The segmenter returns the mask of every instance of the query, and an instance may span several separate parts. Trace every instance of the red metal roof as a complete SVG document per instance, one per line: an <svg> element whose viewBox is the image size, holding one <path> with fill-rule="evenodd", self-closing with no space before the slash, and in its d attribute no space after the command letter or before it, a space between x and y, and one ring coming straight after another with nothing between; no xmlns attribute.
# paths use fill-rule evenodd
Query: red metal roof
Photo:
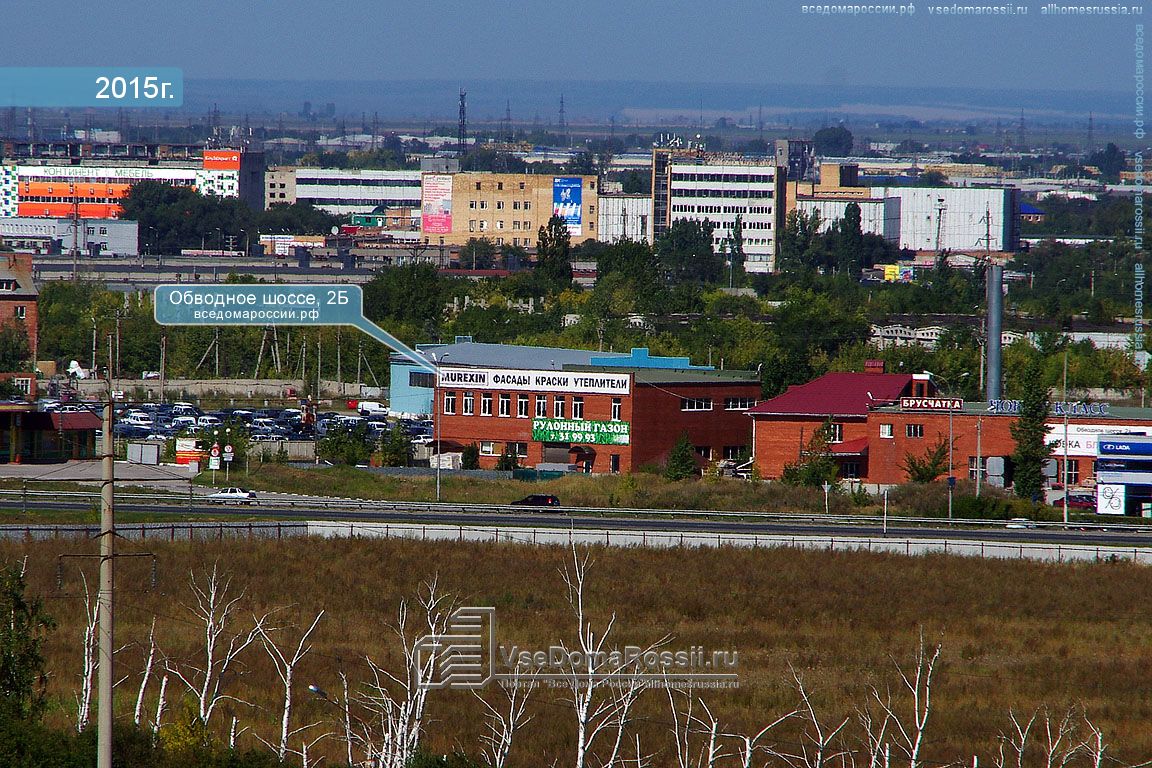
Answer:
<svg viewBox="0 0 1152 768"><path fill-rule="evenodd" d="M98 416L89 412L71 412L67 413L51 413L52 429L59 431L101 429L103 420Z"/></svg>
<svg viewBox="0 0 1152 768"><path fill-rule="evenodd" d="M832 372L807 383L790 387L785 393L759 404L748 411L749 415L838 416L865 416L870 405L889 404L896 401L910 386L913 377L909 374L896 374Z"/></svg>
<svg viewBox="0 0 1152 768"><path fill-rule="evenodd" d="M829 449L832 456L855 456L867 454L868 449L869 439L867 436L830 445Z"/></svg>

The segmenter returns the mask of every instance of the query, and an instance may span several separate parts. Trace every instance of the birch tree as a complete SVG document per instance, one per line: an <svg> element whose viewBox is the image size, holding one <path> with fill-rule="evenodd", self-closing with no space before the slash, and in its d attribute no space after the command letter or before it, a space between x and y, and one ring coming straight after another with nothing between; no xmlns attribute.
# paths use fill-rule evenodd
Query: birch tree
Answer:
<svg viewBox="0 0 1152 768"><path fill-rule="evenodd" d="M482 744L482 757L488 768L504 768L514 740L515 734L529 723L534 717L526 712L532 689L535 682L533 674L517 668L512 674L510 679L503 681L499 687L503 694L503 699L497 707L473 689L473 694L481 703L485 709L485 732L479 737Z"/></svg>
<svg viewBox="0 0 1152 768"><path fill-rule="evenodd" d="M640 659L666 642L666 637L642 650L631 659L625 654L612 652L616 650L609 642L617 619L614 612L598 633L589 617L585 591L591 560L587 553L582 558L573 545L571 567L564 568L561 573L566 589L566 596L575 618L577 641L574 650L579 663L570 663L565 671L570 692L570 700L576 720L575 768L586 768L598 738L611 736L612 743L607 756L599 760L599 765L610 766L617 762L635 701L647 686L641 673Z"/></svg>
<svg viewBox="0 0 1152 768"><path fill-rule="evenodd" d="M897 746L904 754L908 761L908 768L920 768L920 754L923 744L925 732L931 713L931 691L934 672L942 647L939 642L929 651L921 634L914 662L914 669L910 672L903 669L898 663L894 662L903 684L911 696L911 713L902 719L892 704L891 692L882 698L877 689L872 688L872 697L885 713Z"/></svg>
<svg viewBox="0 0 1152 768"><path fill-rule="evenodd" d="M292 704L293 687L295 671L300 662L310 651L309 638L326 611L321 610L316 616L307 630L303 632L291 653L277 645L272 637L272 631L259 620L254 623L264 648L275 666L276 672L282 684L284 697L281 714L281 727L279 743L276 751L279 762L284 762L289 752L290 720Z"/></svg>
<svg viewBox="0 0 1152 768"><path fill-rule="evenodd" d="M383 768L405 768L416 751L423 731L426 705L430 682L440 657L437 650L419 646L423 637L444 634L454 605L449 597L438 589L437 580L425 583L417 600L419 619L412 619L413 610L407 600L401 602L394 631L400 641L403 670L394 672L366 657L372 679L364 684L364 693L355 699L369 714L370 722L358 721L361 728L361 740L369 761Z"/></svg>
<svg viewBox="0 0 1152 768"><path fill-rule="evenodd" d="M94 679L98 661L98 630L99 602L92 597L85 574L81 572L85 621L82 639L82 661L79 690L76 696L77 708L76 730L81 733L87 728L90 721Z"/></svg>
<svg viewBox="0 0 1152 768"><path fill-rule="evenodd" d="M765 750L771 755L786 762L792 768L824 768L829 762L849 754L845 749L836 750L833 745L851 718L846 717L836 725L822 721L805 686L802 678L796 670L792 668L792 677L800 698L800 703L797 709L799 716L806 722L796 752L783 752L773 747Z"/></svg>
<svg viewBox="0 0 1152 768"><path fill-rule="evenodd" d="M258 638L261 626L268 616L256 619L253 627L241 633L233 633L231 629L245 592L230 598L230 577L223 576L215 563L210 571L199 580L194 572L190 574L190 586L195 604L185 606L203 626L204 638L203 651L196 663L187 663L187 672L171 661L166 661L166 670L182 682L195 700L200 721L206 726L219 703L230 701L248 704L241 699L223 692L224 681L240 655Z"/></svg>

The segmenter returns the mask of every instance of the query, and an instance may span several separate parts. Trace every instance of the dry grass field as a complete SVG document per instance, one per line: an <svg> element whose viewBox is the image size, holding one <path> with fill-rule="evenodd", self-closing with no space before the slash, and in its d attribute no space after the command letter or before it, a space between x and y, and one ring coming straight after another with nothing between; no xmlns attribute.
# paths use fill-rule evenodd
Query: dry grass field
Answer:
<svg viewBox="0 0 1152 768"><path fill-rule="evenodd" d="M892 659L908 668L920 636L942 644L924 750L925 767L955 762L992 764L1011 709L1026 716L1045 705L1058 717L1075 704L1103 729L1116 757L1130 765L1152 758L1152 569L1117 563L1069 565L798 551L595 549L586 597L597 628L616 613L615 641L643 645L670 634L670 647L698 646L739 652L739 689L698 692L730 733L753 733L798 703L790 668L801 674L822 719L834 725L851 716L838 742L842 749L859 750L863 735L854 713L866 702L868 687L892 685L896 705L908 707ZM367 678L364 655L394 669L400 660L393 630L399 603L432 577L463 604L495 606L500 644L536 647L574 640L575 627L560 574L573 555L563 548L405 541L296 540L146 543L157 558L157 586L151 590L148 558L120 560L117 633L120 718L131 719L150 622L155 618L159 649L187 670L203 646L203 629L190 614L189 573L202 574L216 564L231 577L232 596L243 596L231 631L242 633L269 610L285 641L297 637L321 609L327 611L313 635L313 650L297 668L292 726L326 721L309 733L337 729L335 708L304 690L312 682L337 696L341 670L355 683ZM95 561L57 556L95 551L95 540L0 544L5 561L27 556L31 589L42 595L59 626L47 642L54 724L73 722L83 635L80 570L95 584ZM235 715L243 744L257 744L253 735L275 740L283 696L266 652L253 643L224 682L224 691L250 703L222 702L210 728L223 739ZM516 737L510 766L571 765L574 719L565 691L541 689L528 706L535 719ZM478 757L483 721L481 705L465 691L431 692L424 743L432 753L459 751ZM663 691L648 691L638 701L636 731L654 766L676 765L668 700ZM800 747L803 723L790 719L765 740L786 752ZM179 683L171 679L166 723L189 718L189 699L178 705ZM331 764L340 761L344 746L335 737L322 743ZM154 711L158 680L148 688L146 712ZM139 544L124 542L122 551L141 551Z"/></svg>

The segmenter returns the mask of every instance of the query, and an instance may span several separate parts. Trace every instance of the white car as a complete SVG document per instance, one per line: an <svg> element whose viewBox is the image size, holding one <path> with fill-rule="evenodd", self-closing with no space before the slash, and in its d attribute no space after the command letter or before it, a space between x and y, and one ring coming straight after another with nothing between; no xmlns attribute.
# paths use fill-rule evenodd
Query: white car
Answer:
<svg viewBox="0 0 1152 768"><path fill-rule="evenodd" d="M254 505L258 503L255 492L236 487L229 487L221 490L208 496L208 499L213 502L226 504L228 503L247 504Z"/></svg>

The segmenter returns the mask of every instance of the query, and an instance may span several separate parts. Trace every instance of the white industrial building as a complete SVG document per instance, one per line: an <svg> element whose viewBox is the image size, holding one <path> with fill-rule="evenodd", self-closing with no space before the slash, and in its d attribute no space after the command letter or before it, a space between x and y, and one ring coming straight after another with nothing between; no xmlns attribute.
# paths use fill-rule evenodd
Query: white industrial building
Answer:
<svg viewBox="0 0 1152 768"><path fill-rule="evenodd" d="M1007 188L872 186L869 191L871 199L899 198L899 247L920 251L963 250L1015 251L1018 247L1019 235L1018 197L1016 190Z"/></svg>
<svg viewBox="0 0 1152 768"><path fill-rule="evenodd" d="M861 229L864 234L879 235L889 242L898 243L900 239L900 197L888 197L880 199L834 199L820 198L800 199L796 200L796 210L803 216L810 216L814 211L819 216L821 232L826 232L833 228L845 215L846 207L855 202L861 209Z"/></svg>
<svg viewBox="0 0 1152 768"><path fill-rule="evenodd" d="M652 242L652 200L649 194L607 194L601 193L598 198L598 231L600 241L613 243L625 239L640 242Z"/></svg>
<svg viewBox="0 0 1152 768"><path fill-rule="evenodd" d="M379 208L421 207L421 170L363 170L357 169L299 168L281 166L269 169L265 179L265 202L267 206L283 203L307 202L319 209L335 215L370 213Z"/></svg>
<svg viewBox="0 0 1152 768"><path fill-rule="evenodd" d="M667 189L667 205L659 207L667 212L667 222L654 221L654 237L678 219L709 220L715 227L713 233L714 246L718 253L731 235L737 215L741 217L745 271L753 273L772 272L775 267L777 232L782 225L785 206L786 170L776 167L774 159L700 153L672 155L666 165L666 182L653 185L656 191Z"/></svg>
<svg viewBox="0 0 1152 768"><path fill-rule="evenodd" d="M87 255L98 247L99 254L135 257L139 254L138 222L124 219L81 219L30 217L0 217L0 242L19 253L48 254L68 253L74 246L83 254Z"/></svg>

